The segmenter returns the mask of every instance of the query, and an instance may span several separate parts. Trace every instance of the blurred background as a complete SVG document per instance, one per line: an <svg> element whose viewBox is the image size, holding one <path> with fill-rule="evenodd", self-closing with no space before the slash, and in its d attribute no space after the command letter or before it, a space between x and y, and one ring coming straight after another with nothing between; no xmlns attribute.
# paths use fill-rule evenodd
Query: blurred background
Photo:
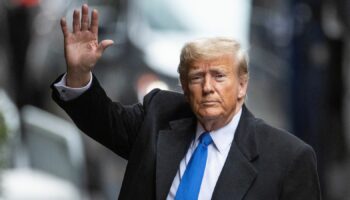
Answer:
<svg viewBox="0 0 350 200"><path fill-rule="evenodd" d="M87 199L108 200L117 198L123 177L126 162L107 149L83 134L74 126L69 118L51 99L50 84L61 74L65 72L65 64L63 52L63 39L58 20L64 15L71 24L73 10L86 3L100 11L99 39L113 39L116 44L107 50L97 65L94 72L112 99L127 104L138 103L146 93L155 87L180 91L176 71L180 49L186 41L200 37L217 36L230 36L239 40L250 55L250 81L247 105L255 114L275 126L288 130L312 146L317 154L319 175L324 200L350 200L350 161L349 157L350 125L349 89L350 85L350 47L350 1L344 0L193 0L54 0L0 0L0 199L13 200L38 199Z"/></svg>

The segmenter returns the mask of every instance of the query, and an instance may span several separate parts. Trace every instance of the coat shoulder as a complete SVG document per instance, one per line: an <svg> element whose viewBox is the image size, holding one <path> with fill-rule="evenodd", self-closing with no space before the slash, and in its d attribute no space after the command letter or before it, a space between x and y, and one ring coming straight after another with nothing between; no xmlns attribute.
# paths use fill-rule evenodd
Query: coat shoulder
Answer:
<svg viewBox="0 0 350 200"><path fill-rule="evenodd" d="M191 118L195 117L194 113L193 113L191 108L183 94L178 92L170 91L166 90L154 89L144 97L143 106L146 116L149 116L153 118L159 118L163 122L167 122L180 119L187 118Z"/></svg>
<svg viewBox="0 0 350 200"><path fill-rule="evenodd" d="M269 150L278 153L282 155L295 154L302 150L309 150L313 151L312 147L291 133L283 129L277 128L271 125L260 119L256 119L256 134L255 134L260 150Z"/></svg>

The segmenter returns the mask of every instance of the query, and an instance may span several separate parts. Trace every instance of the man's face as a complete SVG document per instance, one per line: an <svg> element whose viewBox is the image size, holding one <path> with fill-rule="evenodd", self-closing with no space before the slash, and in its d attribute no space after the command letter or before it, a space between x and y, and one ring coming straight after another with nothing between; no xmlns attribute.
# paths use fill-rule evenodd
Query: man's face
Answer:
<svg viewBox="0 0 350 200"><path fill-rule="evenodd" d="M182 83L182 86L186 96L187 97L192 108L198 119L203 122L214 120L224 120L220 122L227 124L238 111L243 102L247 87L247 78L239 78L236 64L232 56L223 56L219 58L211 60L202 60L194 62L189 66L187 77Z"/></svg>

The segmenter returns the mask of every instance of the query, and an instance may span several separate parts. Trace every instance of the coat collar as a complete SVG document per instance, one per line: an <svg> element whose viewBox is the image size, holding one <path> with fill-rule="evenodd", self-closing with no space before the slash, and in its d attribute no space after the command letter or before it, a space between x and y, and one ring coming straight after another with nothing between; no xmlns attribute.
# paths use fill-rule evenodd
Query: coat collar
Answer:
<svg viewBox="0 0 350 200"><path fill-rule="evenodd" d="M251 162L258 157L258 152L256 147L255 136L254 117L244 105L242 111L242 115L239 123L227 158L214 190L212 199L227 199L227 197L236 197L236 199L242 199L256 178L257 172ZM171 129L167 130L161 130L158 137L157 146L156 177L156 199L165 199L168 193L181 161L185 155L195 134L196 124L197 120L193 117L172 121L169 124Z"/></svg>
<svg viewBox="0 0 350 200"><path fill-rule="evenodd" d="M237 200L243 199L245 195L254 181L258 173L252 163L256 159L258 158L258 153L256 145L255 136L255 118L244 105L242 111L242 115L235 134L234 140L231 145L229 153L223 168L215 187L213 194L212 199L216 200L218 199L223 200L228 198L233 198Z"/></svg>
<svg viewBox="0 0 350 200"><path fill-rule="evenodd" d="M156 173L156 199L166 199L172 183L178 169L180 163L183 158L184 157L195 134L196 124L196 118L186 118L181 120L171 121L170 124L170 130L160 130L157 143Z"/></svg>
<svg viewBox="0 0 350 200"><path fill-rule="evenodd" d="M251 112L249 111L245 105L243 105L242 110L242 115L240 120L235 134L234 141L247 160L251 161L257 157L258 156L258 152L257 148L255 134L256 136L256 122L257 120Z"/></svg>

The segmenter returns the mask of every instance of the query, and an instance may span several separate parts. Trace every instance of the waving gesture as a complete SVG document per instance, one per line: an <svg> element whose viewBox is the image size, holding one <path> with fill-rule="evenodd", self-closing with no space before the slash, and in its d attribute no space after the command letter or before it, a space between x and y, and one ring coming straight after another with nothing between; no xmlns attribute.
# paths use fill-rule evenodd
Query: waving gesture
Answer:
<svg viewBox="0 0 350 200"><path fill-rule="evenodd" d="M82 16L80 17L80 10L75 10L73 14L73 31L69 32L65 18L61 18L61 26L64 37L64 43L65 57L67 65L67 71L66 84L71 87L81 87L85 85L89 82L90 78L90 73L93 68L105 49L109 46L113 44L113 40L104 40L99 43L98 40L98 14L97 10L93 9L91 16L91 24L89 21L88 7L85 3L82 7Z"/></svg>

